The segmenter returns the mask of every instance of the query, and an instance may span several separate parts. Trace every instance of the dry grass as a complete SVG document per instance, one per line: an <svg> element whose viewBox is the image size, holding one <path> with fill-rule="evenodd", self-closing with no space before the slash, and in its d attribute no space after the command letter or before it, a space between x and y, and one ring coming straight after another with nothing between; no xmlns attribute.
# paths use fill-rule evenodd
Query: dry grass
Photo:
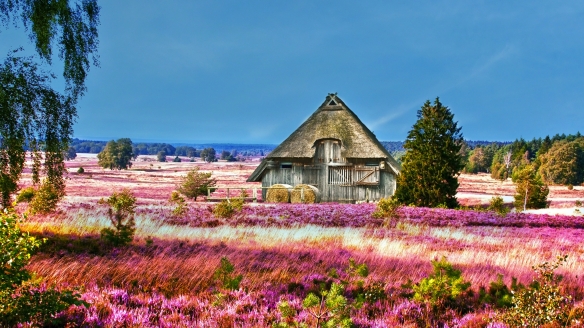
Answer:
<svg viewBox="0 0 584 328"><path fill-rule="evenodd" d="M320 194L317 188L313 186L304 184L299 184L294 187L290 192L290 203L299 203L312 204L320 202Z"/></svg>
<svg viewBox="0 0 584 328"><path fill-rule="evenodd" d="M431 227L399 223L395 229L384 229L308 226L289 228L254 226L222 226L211 228L180 226L162 224L153 217L138 216L136 238L129 248L101 254L93 254L69 250L66 245L57 253L42 253L34 257L29 268L52 282L82 285L94 282L101 286L111 286L163 290L170 293L191 293L205 290L213 284L212 275L221 257L227 256L244 276L244 286L253 290L261 289L267 284L275 285L301 281L306 276L313 273L325 274L332 268L344 268L351 257L368 264L375 279L381 279L396 289L409 278L415 281L427 275L431 270L430 261L444 256L456 266L462 269L465 277L475 286L486 285L502 273L508 283L515 276L526 285L533 277L531 266L549 260L560 254L568 254L568 264L559 271L565 276L563 283L572 294L581 298L584 294L584 249L580 241L584 239L584 232L576 229L474 227ZM59 236L90 242L108 222L103 214L92 216L89 211L79 210L57 218L31 219L23 228L34 233L43 234L50 239ZM147 245L146 238L154 239L153 245Z"/></svg>
<svg viewBox="0 0 584 328"><path fill-rule="evenodd" d="M266 202L271 203L290 203L290 191L293 187L291 185L283 184L274 184L267 190L266 197Z"/></svg>

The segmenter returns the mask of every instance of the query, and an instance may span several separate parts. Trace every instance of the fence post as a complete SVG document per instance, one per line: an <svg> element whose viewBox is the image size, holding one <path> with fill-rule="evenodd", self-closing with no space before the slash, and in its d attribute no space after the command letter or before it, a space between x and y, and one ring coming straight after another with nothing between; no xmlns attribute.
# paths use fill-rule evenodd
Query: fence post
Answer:
<svg viewBox="0 0 584 328"><path fill-rule="evenodd" d="M256 203L257 203L257 188L253 188L252 190L253 202Z"/></svg>

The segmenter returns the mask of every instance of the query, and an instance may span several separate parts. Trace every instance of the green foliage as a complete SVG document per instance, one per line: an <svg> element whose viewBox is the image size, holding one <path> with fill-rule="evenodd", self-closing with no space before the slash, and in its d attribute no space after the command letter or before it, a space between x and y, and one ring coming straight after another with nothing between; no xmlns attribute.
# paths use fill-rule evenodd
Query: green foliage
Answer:
<svg viewBox="0 0 584 328"><path fill-rule="evenodd" d="M229 290L238 290L243 277L242 275L234 275L235 268L233 264L229 261L227 257L222 257L220 261L220 265L219 266L214 273L214 279L217 279L220 283L222 288Z"/></svg>
<svg viewBox="0 0 584 328"><path fill-rule="evenodd" d="M100 200L100 203L109 205L108 214L110 221L114 228L106 228L102 229L101 234L102 239L115 246L121 246L129 244L133 239L135 228L134 214L136 205L135 206L136 199L129 189L123 189L122 191L113 193L107 200Z"/></svg>
<svg viewBox="0 0 584 328"><path fill-rule="evenodd" d="M30 187L23 188L17 196L15 201L17 202L15 203L27 202L27 203L31 201L34 197L36 193L36 189L32 186L28 186Z"/></svg>
<svg viewBox="0 0 584 328"><path fill-rule="evenodd" d="M50 85L52 78L28 58L13 57L16 52L9 56L0 67L0 107L2 111L0 118L0 182L0 200L4 209L11 205L11 195L18 190L18 183L24 166L27 148L31 155L32 161L32 177L33 183L38 183L40 179L41 167L47 178L60 194L64 191L65 186L63 178L64 166L64 153L68 148L73 122L76 116L76 110L73 99L64 96L53 90ZM5 11L0 7L0 14Z"/></svg>
<svg viewBox="0 0 584 328"><path fill-rule="evenodd" d="M305 322L298 321L297 312L287 301L279 301L278 306L282 320L273 327L308 327L308 323L315 327L352 327L353 325L350 315L352 310L361 308L364 303L373 303L386 297L384 288L384 284L380 282L366 283L365 278L369 277L369 267L364 263L358 264L355 260L351 258L348 266L345 271L346 275L346 279L340 279L336 270L332 269L329 273L330 281L319 283L319 291L315 292L310 292L305 298L302 303L303 308L311 315Z"/></svg>
<svg viewBox="0 0 584 328"><path fill-rule="evenodd" d="M163 150L161 151L159 151L157 155L157 160L160 162L166 162L167 160L167 153Z"/></svg>
<svg viewBox="0 0 584 328"><path fill-rule="evenodd" d="M539 172L542 177L543 181L549 184L578 185L584 182L584 137L571 142L565 141L554 143L549 150L543 155L539 157L540 163Z"/></svg>
<svg viewBox="0 0 584 328"><path fill-rule="evenodd" d="M181 162L181 158L180 160L179 156L176 156L173 160L173 162Z"/></svg>
<svg viewBox="0 0 584 328"><path fill-rule="evenodd" d="M29 0L0 0L0 20L5 27L12 21L16 27L18 20L22 19L23 24L26 29L31 40L35 43L36 51L42 60L50 64L54 56L53 49L55 44L59 51L59 58L63 61L64 67L63 74L66 84L66 88L73 102L86 91L84 83L90 66L89 56L92 56L93 63L96 67L98 63L96 55L98 44L99 7L96 0L86 0L81 2Z"/></svg>
<svg viewBox="0 0 584 328"><path fill-rule="evenodd" d="M201 159L207 162L213 162L217 161L216 156L216 152L214 148L204 148L200 153L200 155Z"/></svg>
<svg viewBox="0 0 584 328"><path fill-rule="evenodd" d="M83 167L79 167L77 171L77 173L82 174L85 172L84 168Z"/></svg>
<svg viewBox="0 0 584 328"><path fill-rule="evenodd" d="M459 307L461 299L470 287L471 284L463 279L461 271L456 269L443 257L440 261L436 260L432 261L433 271L427 278L423 278L420 282L414 285L410 285L413 291L413 298L414 300L425 304L430 307L433 311L438 312L443 311L448 308L455 308Z"/></svg>
<svg viewBox="0 0 584 328"><path fill-rule="evenodd" d="M234 198L230 199L223 200L213 208L213 213L216 217L221 218L228 218L232 217L235 213L243 208L244 200L243 198Z"/></svg>
<svg viewBox="0 0 584 328"><path fill-rule="evenodd" d="M572 305L571 298L562 294L559 284L562 278L553 272L567 260L567 256L559 256L555 263L551 264L547 262L533 267L537 277L530 287L519 291L513 295L512 300L513 305L509 310L501 315L501 319L511 327L540 327L544 325L553 323L563 326L569 326L570 312Z"/></svg>
<svg viewBox="0 0 584 328"><path fill-rule="evenodd" d="M504 216L508 214L509 213L509 209L505 206L503 198L500 196L496 196L491 198L488 209L490 211L492 211L502 216Z"/></svg>
<svg viewBox="0 0 584 328"><path fill-rule="evenodd" d="M402 206L399 202L395 197L390 197L386 198L381 198L377 204L376 209L373 213L372 216L376 218L386 218L390 219L394 218L398 218L399 212L400 207Z"/></svg>
<svg viewBox="0 0 584 328"><path fill-rule="evenodd" d="M489 172L493 159L495 152L498 147L496 144L492 144L485 147L478 146L473 150L471 151L469 156L468 161L465 167L465 172L470 173Z"/></svg>
<svg viewBox="0 0 584 328"><path fill-rule="evenodd" d="M132 164L131 160L135 158L132 148L132 143L131 139L127 138L121 138L116 141L112 140L108 142L103 150L97 155L98 159L98 165L104 168L108 168L112 170L116 169L118 170L131 168Z"/></svg>
<svg viewBox="0 0 584 328"><path fill-rule="evenodd" d="M60 191L52 185L48 179L45 179L38 189L36 191L33 197L30 202L28 211L32 214L47 214L52 212L56 209L58 201L62 198L63 195L59 193Z"/></svg>
<svg viewBox="0 0 584 328"><path fill-rule="evenodd" d="M514 180L516 184L516 193L514 197L515 199L514 205L517 210L547 208L547 198L549 191L548 186L543 183L541 178L532 165L526 165L525 167L517 169L514 173Z"/></svg>
<svg viewBox="0 0 584 328"><path fill-rule="evenodd" d="M187 212L188 211L188 207L185 200L180 194L179 192L175 191L173 191L170 196L169 201L170 203L175 205L176 207L172 210L172 214L176 216L180 217L184 216Z"/></svg>
<svg viewBox="0 0 584 328"><path fill-rule="evenodd" d="M454 116L447 107L443 106L437 97L433 105L428 100L417 113L418 120L409 132L403 147L408 151L403 158L402 170L397 179L397 188L394 196L402 204L429 207L434 207L440 204L444 204L450 208L456 208L458 204L456 197L456 191L458 187L457 177L464 165L462 156L459 152L463 141L461 130L453 120Z"/></svg>
<svg viewBox="0 0 584 328"><path fill-rule="evenodd" d="M313 293L309 293L303 301L302 304L307 311L316 321L315 327L352 327L352 321L350 317L350 308L348 304L347 298L343 295L345 288L342 284L332 283L330 290L321 290L321 297Z"/></svg>
<svg viewBox="0 0 584 328"><path fill-rule="evenodd" d="M14 214L5 213L0 215L0 257L0 307L0 326L15 326L19 323L29 322L34 326L40 326L50 321L53 315L66 309L71 305L88 305L80 300L80 296L77 292L70 290L57 290L53 288L39 285L30 281L31 275L25 268L29 261L31 256L40 246L42 242L26 233L20 231L17 224L22 220Z"/></svg>
<svg viewBox="0 0 584 328"><path fill-rule="evenodd" d="M512 299L513 293L512 291L514 285L516 288L516 279L513 277L512 290L504 283L503 279L503 275L499 274L496 281L491 282L488 290L485 290L482 286L479 291L479 299L480 303L486 304L490 304L496 308L504 309L509 308L513 305Z"/></svg>
<svg viewBox="0 0 584 328"><path fill-rule="evenodd" d="M195 200L198 196L207 194L209 188L213 187L216 183L215 179L211 178L212 173L199 172L199 168L195 167L193 170L189 171L185 177L183 177L177 186L177 190L182 194L188 198Z"/></svg>
<svg viewBox="0 0 584 328"><path fill-rule="evenodd" d="M70 146L66 152L64 154L65 159L68 160L76 159L77 155L75 148Z"/></svg>

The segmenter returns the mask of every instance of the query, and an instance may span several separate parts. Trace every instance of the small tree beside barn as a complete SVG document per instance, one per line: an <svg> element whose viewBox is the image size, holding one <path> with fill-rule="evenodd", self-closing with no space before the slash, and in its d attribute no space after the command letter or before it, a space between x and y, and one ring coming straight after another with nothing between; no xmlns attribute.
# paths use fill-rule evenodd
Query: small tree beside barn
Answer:
<svg viewBox="0 0 584 328"><path fill-rule="evenodd" d="M336 94L329 94L321 106L295 131L266 157L247 180L249 182L262 182L262 187L269 187L275 184L296 185L305 184L317 187L322 201L329 202L352 202L370 200L376 200L393 195L396 187L396 179L401 169L399 165L371 132ZM263 189L263 199L266 195L266 189Z"/></svg>

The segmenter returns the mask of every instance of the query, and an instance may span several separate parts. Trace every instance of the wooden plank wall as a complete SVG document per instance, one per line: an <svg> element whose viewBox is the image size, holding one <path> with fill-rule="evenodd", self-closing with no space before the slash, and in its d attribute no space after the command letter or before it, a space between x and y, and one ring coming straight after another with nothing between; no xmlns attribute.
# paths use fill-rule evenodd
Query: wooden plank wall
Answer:
<svg viewBox="0 0 584 328"><path fill-rule="evenodd" d="M262 187L268 187L275 184L288 184L294 186L300 184L307 184L316 186L321 193L321 201L325 202L336 201L344 201L348 202L369 200L374 201L393 195L396 185L396 178L392 173L378 169L364 181L371 183L375 181L379 181L378 185L354 185L348 186L346 182L350 179L352 183L357 182L356 178L362 177L375 168L374 166L367 170L361 166L361 169L349 166L329 166L325 164L309 165L301 163L293 163L292 168L283 168L279 167L266 169L262 181ZM262 189L262 194L264 200L266 193L266 189ZM351 178L348 177L349 171L353 172L354 176ZM330 172L335 172L332 176Z"/></svg>

